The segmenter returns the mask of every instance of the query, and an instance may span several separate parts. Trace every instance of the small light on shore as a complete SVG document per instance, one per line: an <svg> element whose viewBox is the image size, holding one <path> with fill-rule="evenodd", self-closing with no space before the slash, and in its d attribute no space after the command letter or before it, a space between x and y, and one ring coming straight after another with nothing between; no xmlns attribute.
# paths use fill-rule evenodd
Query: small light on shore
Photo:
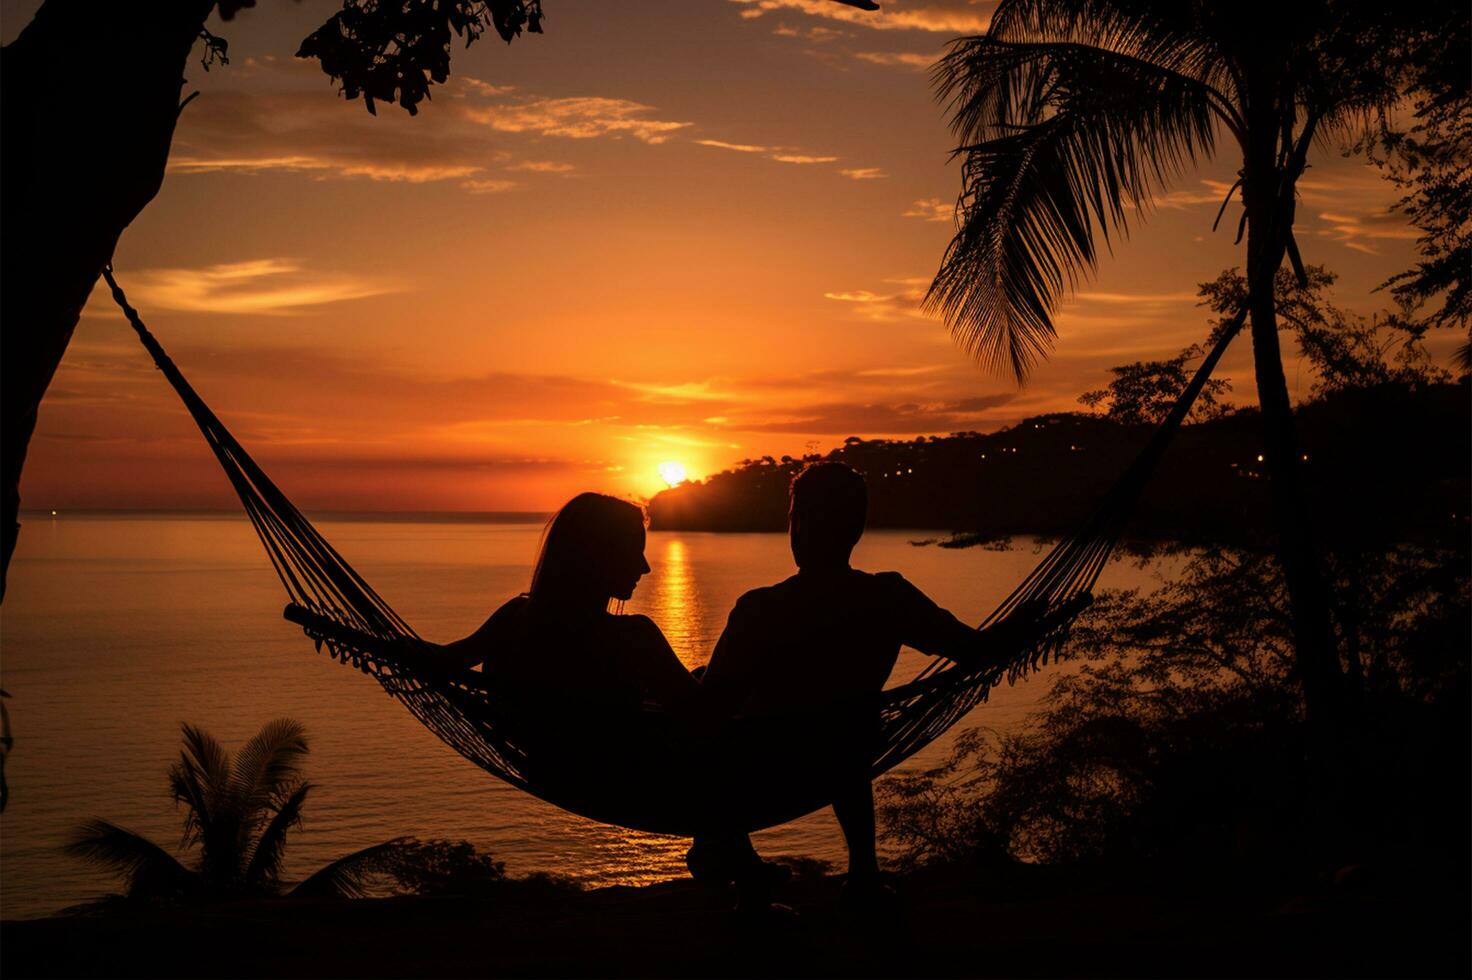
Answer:
<svg viewBox="0 0 1472 980"><path fill-rule="evenodd" d="M56 517L59 513L55 510L50 511L52 517Z"/></svg>

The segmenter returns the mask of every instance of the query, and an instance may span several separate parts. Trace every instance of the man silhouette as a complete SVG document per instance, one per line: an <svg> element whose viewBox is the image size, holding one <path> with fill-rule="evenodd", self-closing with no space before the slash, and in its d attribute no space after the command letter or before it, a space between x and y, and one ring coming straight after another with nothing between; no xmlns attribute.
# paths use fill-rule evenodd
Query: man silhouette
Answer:
<svg viewBox="0 0 1472 980"><path fill-rule="evenodd" d="M862 904L885 899L889 892L880 882L876 854L874 803L868 771L877 734L878 698L903 646L966 663L980 662L996 637L963 624L896 572L869 573L850 567L851 553L865 529L868 493L862 475L844 464L827 462L809 465L791 483L789 517L790 545L799 572L781 583L747 592L736 603L701 680L711 706L734 716L812 716L826 705L861 705L858 725L845 724L837 756L821 767L822 777L831 779L833 807L849 850L845 901ZM770 907L770 889L781 874L760 860L744 835L710 834L696 838L688 859L693 874L737 882L740 910Z"/></svg>

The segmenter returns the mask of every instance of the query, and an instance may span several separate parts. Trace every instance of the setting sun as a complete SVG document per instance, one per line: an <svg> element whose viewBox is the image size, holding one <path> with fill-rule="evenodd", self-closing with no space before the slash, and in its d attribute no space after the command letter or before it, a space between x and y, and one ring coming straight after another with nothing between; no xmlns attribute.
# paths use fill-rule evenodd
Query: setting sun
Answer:
<svg viewBox="0 0 1472 980"><path fill-rule="evenodd" d="M687 480L687 469L682 463L675 461L668 461L659 464L658 471L661 477L671 488Z"/></svg>

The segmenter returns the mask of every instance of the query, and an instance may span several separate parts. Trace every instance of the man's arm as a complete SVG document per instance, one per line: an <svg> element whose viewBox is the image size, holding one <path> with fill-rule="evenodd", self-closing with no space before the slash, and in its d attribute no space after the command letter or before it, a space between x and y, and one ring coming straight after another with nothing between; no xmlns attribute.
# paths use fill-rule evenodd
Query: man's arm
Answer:
<svg viewBox="0 0 1472 980"><path fill-rule="evenodd" d="M897 573L891 573L893 579L891 586L899 623L901 642L928 655L945 657L967 667L1001 666L1011 661L1026 638L1029 626L1036 622L1040 610L1024 606L1002 621L983 630L966 625Z"/></svg>
<svg viewBox="0 0 1472 980"><path fill-rule="evenodd" d="M701 686L705 693L708 706L716 713L727 715L735 713L747 700L752 692L757 674L757 659L763 650L758 630L758 618L753 611L754 603L747 594L741 597L734 606L701 679Z"/></svg>

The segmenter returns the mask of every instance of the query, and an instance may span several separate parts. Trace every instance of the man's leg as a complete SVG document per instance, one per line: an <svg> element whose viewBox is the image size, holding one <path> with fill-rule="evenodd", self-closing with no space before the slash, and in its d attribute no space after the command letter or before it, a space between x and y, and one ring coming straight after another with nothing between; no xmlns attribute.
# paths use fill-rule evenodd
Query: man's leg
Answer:
<svg viewBox="0 0 1472 980"><path fill-rule="evenodd" d="M848 871L849 881L877 882L878 871L876 845L876 826L872 785L865 775L847 779L835 794L833 808L846 842L849 862Z"/></svg>

